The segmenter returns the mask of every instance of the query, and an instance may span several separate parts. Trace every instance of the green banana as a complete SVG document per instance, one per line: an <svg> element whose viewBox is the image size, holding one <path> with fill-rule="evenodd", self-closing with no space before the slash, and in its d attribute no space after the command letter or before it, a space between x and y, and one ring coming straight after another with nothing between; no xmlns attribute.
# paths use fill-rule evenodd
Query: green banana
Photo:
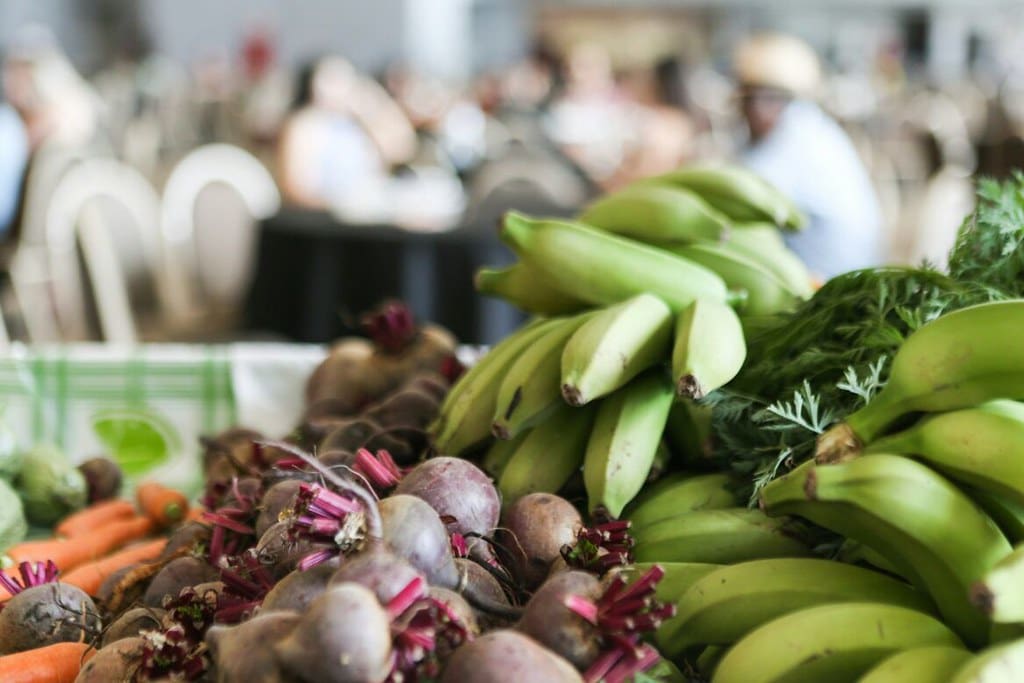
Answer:
<svg viewBox="0 0 1024 683"><path fill-rule="evenodd" d="M969 602L969 588L1012 549L994 523L958 488L923 464L901 456L878 454L835 465L816 466L810 461L763 487L760 503L769 515L797 515L873 548L898 568L900 573L933 598L943 618L972 646L986 642L989 626L984 614Z"/></svg>
<svg viewBox="0 0 1024 683"><path fill-rule="evenodd" d="M806 558L774 558L746 562L720 568L696 580L678 601L676 615L664 623L657 636L660 651L672 659L695 645L723 645L736 642L759 626L783 615L811 606L842 602L875 602L901 606L929 613L935 612L928 597L906 584L881 573L830 560Z"/></svg>
<svg viewBox="0 0 1024 683"><path fill-rule="evenodd" d="M767 221L780 226L795 229L802 228L806 220L787 197L776 188L756 174L742 167L731 165L692 165L643 181L682 187L688 189L701 196L704 200L734 221L747 222Z"/></svg>
<svg viewBox="0 0 1024 683"><path fill-rule="evenodd" d="M712 455L711 433L712 429L712 407L684 399L675 401L672 407L666 427L665 437L675 455L684 466L705 466Z"/></svg>
<svg viewBox="0 0 1024 683"><path fill-rule="evenodd" d="M448 394L440 407L439 417L430 428L434 441L434 449L443 454L458 455L487 440L490 436L490 425L495 406L498 389L507 369L523 350L530 347L556 321L546 320L527 325L500 342L463 375Z"/></svg>
<svg viewBox="0 0 1024 683"><path fill-rule="evenodd" d="M1012 499L994 492L977 489L965 485L963 489L989 516L997 525L1012 544L1024 543L1024 506Z"/></svg>
<svg viewBox="0 0 1024 683"><path fill-rule="evenodd" d="M759 263L745 255L720 244L702 244L674 245L667 247L672 253L704 267L717 274L730 289L746 292L746 300L736 307L744 316L759 317L790 311L804 298L793 291L778 277Z"/></svg>
<svg viewBox="0 0 1024 683"><path fill-rule="evenodd" d="M791 682L838 683L856 680L888 656L907 649L928 646L960 647L961 643L955 634L935 618L913 609L881 603L856 602L822 605L787 614L760 626L734 645L718 663L712 683L772 683Z"/></svg>
<svg viewBox="0 0 1024 683"><path fill-rule="evenodd" d="M656 455L673 400L672 386L659 367L637 377L622 388L604 399L598 407L593 429L587 444L583 465L583 476L588 499L588 508L592 514L599 511L618 519L624 507L637 495L646 482Z"/></svg>
<svg viewBox="0 0 1024 683"><path fill-rule="evenodd" d="M582 224L555 220L535 220L511 211L504 218L501 236L523 260L544 273L545 277L566 294L594 304L604 305L616 303L641 293L648 292L661 298L675 311L699 297L724 302L729 298L726 286L716 274L701 266L657 248L598 230Z"/></svg>
<svg viewBox="0 0 1024 683"><path fill-rule="evenodd" d="M641 576L655 566L660 566L665 573L655 588L656 598L660 601L675 604L689 588L698 580L704 576L722 567L724 565L709 563L670 562L643 562L630 565L624 570L631 575Z"/></svg>
<svg viewBox="0 0 1024 683"><path fill-rule="evenodd" d="M887 559L873 548L852 539L846 539L840 547L836 559L842 562L853 564L861 563L895 576L899 576L903 578L898 569Z"/></svg>
<svg viewBox="0 0 1024 683"><path fill-rule="evenodd" d="M948 683L952 675L971 658L971 653L962 648L939 645L914 648L896 653L883 660L860 679L857 683L906 683L910 681L917 683Z"/></svg>
<svg viewBox="0 0 1024 683"><path fill-rule="evenodd" d="M501 298L522 310L541 315L556 315L576 312L587 307L587 303L560 290L538 270L520 261L504 268L480 268L474 276L474 287L482 294Z"/></svg>
<svg viewBox="0 0 1024 683"><path fill-rule="evenodd" d="M610 393L624 385L641 372L666 358L670 348L672 328L672 314L668 306L657 297L650 294L639 294L619 304L607 307L585 322L566 342L561 358L561 388L563 397L570 405L579 406Z"/></svg>
<svg viewBox="0 0 1024 683"><path fill-rule="evenodd" d="M718 646L709 646L704 648L694 662L696 670L702 678L701 680L712 680L715 671L719 663L728 650L728 647Z"/></svg>
<svg viewBox="0 0 1024 683"><path fill-rule="evenodd" d="M679 397L698 399L728 383L738 374L746 358L746 343L741 323L734 310L729 306L711 301L697 300L677 315L672 356L672 374Z"/></svg>
<svg viewBox="0 0 1024 683"><path fill-rule="evenodd" d="M681 188L652 185L634 185L603 197L588 206L579 217L579 221L596 228L646 242L690 242L704 240L717 242L727 238L730 222L725 216L713 209L696 194Z"/></svg>
<svg viewBox="0 0 1024 683"><path fill-rule="evenodd" d="M1024 638L1006 644L984 650L971 658L949 679L949 683L1020 683L1024 678Z"/></svg>
<svg viewBox="0 0 1024 683"><path fill-rule="evenodd" d="M649 487L627 507L624 517L630 521L634 530L663 520L682 516L692 511L706 509L721 509L740 506L741 502L731 486L733 479L727 473L717 473L698 475L687 473L677 473L666 477Z"/></svg>
<svg viewBox="0 0 1024 683"><path fill-rule="evenodd" d="M498 480L512 456L522 443L529 432L525 429L515 437L507 440L501 439L494 442L483 455L481 461L481 467L493 480Z"/></svg>
<svg viewBox="0 0 1024 683"><path fill-rule="evenodd" d="M953 479L964 482L977 489L991 490L1024 506L1024 404L1006 400L996 400L975 407L928 416L906 430L874 441L863 450L865 454L879 452L904 454L921 460Z"/></svg>
<svg viewBox="0 0 1024 683"><path fill-rule="evenodd" d="M1024 546L1018 546L1014 551L1002 559L971 588L971 601L994 622L1010 624L1024 622Z"/></svg>
<svg viewBox="0 0 1024 683"><path fill-rule="evenodd" d="M556 493L581 466L595 412L593 408L578 409L562 406L545 421L530 431L508 461L498 481L498 488L506 505L510 504L524 495L535 492Z"/></svg>
<svg viewBox="0 0 1024 683"><path fill-rule="evenodd" d="M732 222L733 229L729 234L728 243L749 248L753 250L764 250L786 249L786 244L781 232L775 224L768 222Z"/></svg>
<svg viewBox="0 0 1024 683"><path fill-rule="evenodd" d="M906 339L893 359L888 383L868 404L819 437L816 453L819 462L838 461L857 453L864 444L874 441L899 418L913 412L940 412L970 407L998 398L1024 398L1024 345L1019 343L1020 330L1024 328L1024 300L1011 300L978 305L948 313L919 328Z"/></svg>
<svg viewBox="0 0 1024 683"><path fill-rule="evenodd" d="M637 562L695 562L724 564L771 557L796 557L810 555L810 550L804 542L793 533L785 521L768 517L758 510L741 508L698 510L632 530L635 541L634 557Z"/></svg>
<svg viewBox="0 0 1024 683"><path fill-rule="evenodd" d="M496 409L492 418L492 432L498 439L508 439L544 420L554 410L563 403L561 393L561 362L564 347L568 340L594 313L588 312L565 319L553 326L531 346L523 351L508 369L498 391L496 402Z"/></svg>
<svg viewBox="0 0 1024 683"><path fill-rule="evenodd" d="M741 238L740 240L731 240L720 245L727 251L731 251L757 263L773 275L788 289L801 298L809 298L813 293L812 278L810 272L801 259L784 245L753 245ZM778 230L772 226L767 226L778 235ZM749 230L736 231L745 234Z"/></svg>

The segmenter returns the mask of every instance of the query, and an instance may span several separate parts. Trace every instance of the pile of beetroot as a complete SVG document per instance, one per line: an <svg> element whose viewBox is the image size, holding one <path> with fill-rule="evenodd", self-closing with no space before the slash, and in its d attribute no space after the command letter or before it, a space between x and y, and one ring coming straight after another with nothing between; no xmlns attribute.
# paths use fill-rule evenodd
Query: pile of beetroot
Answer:
<svg viewBox="0 0 1024 683"><path fill-rule="evenodd" d="M376 343L343 341L311 378L306 415L289 439L270 442L254 431L235 429L206 441L204 515L174 529L160 559L128 568L111 577L93 598L63 584L44 568L26 568L31 587L12 598L0 613L0 640L6 620L33 618L15 602L28 591L48 592L38 629L77 629L67 640L88 639L99 650L80 671L78 682L177 681L347 683L577 681L621 683L652 667L661 659L645 637L673 612L655 599L654 588L662 573L657 566L643 575L627 570L630 543L627 523L608 522L587 527L573 504L553 494L532 494L515 501L502 501L491 479L470 461L440 456L423 460L429 450L424 432L458 370L451 336L436 328L416 327L402 306L389 305L368 321Z"/></svg>

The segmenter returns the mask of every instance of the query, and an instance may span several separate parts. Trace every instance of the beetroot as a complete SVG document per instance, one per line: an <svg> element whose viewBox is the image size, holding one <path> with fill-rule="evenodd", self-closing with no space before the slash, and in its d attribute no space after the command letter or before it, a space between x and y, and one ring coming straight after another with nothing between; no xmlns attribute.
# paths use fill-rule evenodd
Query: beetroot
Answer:
<svg viewBox="0 0 1024 683"><path fill-rule="evenodd" d="M521 683L525 681L551 683L583 683L583 679L571 664L525 635L509 630L496 630L488 633L458 648L450 658L439 683Z"/></svg>
<svg viewBox="0 0 1024 683"><path fill-rule="evenodd" d="M261 536L274 524L280 521L281 513L293 507L301 482L297 480L292 479L279 482L268 488L262 496L259 506L260 513L255 525L256 535Z"/></svg>
<svg viewBox="0 0 1024 683"><path fill-rule="evenodd" d="M266 595L262 603L262 610L293 610L299 612L305 611L309 604L326 590L329 582L335 571L334 567L329 563L325 563L304 571L296 570L287 575L276 584Z"/></svg>
<svg viewBox="0 0 1024 683"><path fill-rule="evenodd" d="M624 681L650 668L659 661L660 656L655 649L640 639L652 632L675 613L674 605L662 603L655 598L655 587L665 573L660 566L654 566L630 585L619 573L610 573L604 583L592 574L573 570L562 572L549 579L532 597L525 610L517 628L568 660L584 672L584 678L589 681Z"/></svg>
<svg viewBox="0 0 1024 683"><path fill-rule="evenodd" d="M437 586L428 588L428 596L444 604L471 636L477 636L481 630L474 611L468 602L457 592ZM444 657L448 653L439 653Z"/></svg>
<svg viewBox="0 0 1024 683"><path fill-rule="evenodd" d="M422 429L427 427L432 420L436 418L439 408L439 400L432 395L415 388L407 388L393 392L377 403L367 408L363 415L375 421L384 429L400 426L410 426Z"/></svg>
<svg viewBox="0 0 1024 683"><path fill-rule="evenodd" d="M299 622L299 614L290 610L263 613L239 625L230 627L215 625L208 630L205 639L216 667L217 683L285 683L288 679L280 672L273 648L275 644L288 636Z"/></svg>
<svg viewBox="0 0 1024 683"><path fill-rule="evenodd" d="M171 561L160 570L153 578L143 597L143 604L152 607L161 607L165 599L177 597L183 588L195 586L199 584L216 580L218 576L217 569L205 561L194 557L182 557Z"/></svg>
<svg viewBox="0 0 1024 683"><path fill-rule="evenodd" d="M190 553L197 551L199 546L208 544L211 536L211 526L202 523L191 521L179 526L172 532L164 549L158 559L165 560L176 555L184 548Z"/></svg>
<svg viewBox="0 0 1024 683"><path fill-rule="evenodd" d="M580 670L586 669L597 657L600 651L597 629L566 606L565 599L570 595L578 595L591 599L597 599L602 591L599 580L594 575L579 571L565 571L547 580L534 594L528 603L517 628L569 661Z"/></svg>
<svg viewBox="0 0 1024 683"><path fill-rule="evenodd" d="M430 371L424 371L414 375L404 384L402 388L417 389L432 396L438 401L443 400L447 394L449 389L449 384L445 377L438 372Z"/></svg>
<svg viewBox="0 0 1024 683"><path fill-rule="evenodd" d="M498 523L501 505L500 497L490 478L481 470L467 460L448 457L436 457L422 463L406 473L396 488L395 493L412 495L426 501L440 516L454 518L448 529L464 536L490 536Z"/></svg>
<svg viewBox="0 0 1024 683"><path fill-rule="evenodd" d="M396 494L382 500L379 504L384 539L398 556L402 557L423 573L431 584L451 588L458 586L459 574L454 563L449 543L448 533L441 519L431 506L421 499L410 495Z"/></svg>
<svg viewBox="0 0 1024 683"><path fill-rule="evenodd" d="M346 583L331 588L312 602L290 634L272 647L282 667L293 679L313 683L361 683L383 681L388 675L391 664L391 636L389 617L372 592L358 584Z"/></svg>
<svg viewBox="0 0 1024 683"><path fill-rule="evenodd" d="M508 597L497 578L490 572L474 560L466 558L456 558L455 563L462 577L461 584L468 586L473 586L472 592L486 597L494 602L508 604Z"/></svg>
<svg viewBox="0 0 1024 683"><path fill-rule="evenodd" d="M138 637L143 630L154 630L160 628L165 611L158 608L137 607L128 610L123 613L105 629L102 642L105 647L121 639Z"/></svg>
<svg viewBox="0 0 1024 683"><path fill-rule="evenodd" d="M78 469L83 475L87 484L88 502L92 503L117 497L122 484L122 473L120 467L107 457L95 457L87 460L78 465Z"/></svg>
<svg viewBox="0 0 1024 683"><path fill-rule="evenodd" d="M580 514L568 501L556 495L545 493L533 493L522 497L505 510L496 537L506 565L512 570L522 585L529 589L539 586L548 574L551 563L559 557L563 546L573 544L583 524Z"/></svg>
<svg viewBox="0 0 1024 683"><path fill-rule="evenodd" d="M371 590L382 604L387 604L413 580L423 575L405 559L397 555L382 542L371 542L361 552L346 559L336 571L330 582L332 586L348 582L357 583Z"/></svg>
<svg viewBox="0 0 1024 683"><path fill-rule="evenodd" d="M97 636L101 629L100 617L92 600L84 591L72 585L61 583L45 583L22 590L6 601L0 615L0 654L10 654L61 642L82 642Z"/></svg>
<svg viewBox="0 0 1024 683"><path fill-rule="evenodd" d="M80 670L74 683L105 683L135 680L146 641L137 635L120 639L99 649L95 654Z"/></svg>
<svg viewBox="0 0 1024 683"><path fill-rule="evenodd" d="M320 442L318 452L324 452L336 450L346 451L354 453L357 449L361 447L374 435L381 431L382 427L373 420L363 417L350 419L340 423Z"/></svg>
<svg viewBox="0 0 1024 683"><path fill-rule="evenodd" d="M270 568L275 577L281 578L296 569L302 559L317 551L327 548L327 544L317 543L301 538L295 538L291 532L291 522L283 521L272 525L260 538L256 550L261 562Z"/></svg>

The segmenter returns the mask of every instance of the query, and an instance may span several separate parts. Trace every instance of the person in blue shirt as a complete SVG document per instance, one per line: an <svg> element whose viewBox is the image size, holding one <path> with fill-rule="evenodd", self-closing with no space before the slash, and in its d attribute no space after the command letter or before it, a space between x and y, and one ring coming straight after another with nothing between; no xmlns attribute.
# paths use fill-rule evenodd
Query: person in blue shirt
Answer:
<svg viewBox="0 0 1024 683"><path fill-rule="evenodd" d="M27 133L20 117L10 106L0 103L0 240L4 239L12 230L18 206L23 179L29 156L29 145Z"/></svg>
<svg viewBox="0 0 1024 683"><path fill-rule="evenodd" d="M820 82L820 67L813 49L796 38L771 33L751 37L736 50L733 67L739 86L740 108L749 130L749 138L740 156L741 162L786 193L807 216L809 222L803 231L785 234L787 244L802 258L816 277L822 280L854 269L877 265L884 261L881 211L871 180L848 135L811 99Z"/></svg>

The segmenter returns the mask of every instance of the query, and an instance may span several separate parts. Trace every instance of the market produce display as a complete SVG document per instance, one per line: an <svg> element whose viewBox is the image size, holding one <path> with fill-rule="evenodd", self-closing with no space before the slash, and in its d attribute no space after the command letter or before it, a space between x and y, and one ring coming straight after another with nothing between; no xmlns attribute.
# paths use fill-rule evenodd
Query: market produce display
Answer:
<svg viewBox="0 0 1024 683"><path fill-rule="evenodd" d="M1018 375L1023 353L1014 333L1024 324L1024 179L982 185L980 206L964 225L946 275L922 268L875 269L842 275L817 289L779 235L802 221L786 199L744 170L697 166L644 181L596 201L574 222L507 216L501 233L521 259L505 270L482 270L476 285L537 315L466 370L456 359L456 341L445 329L416 322L403 305L389 301L365 317L366 338L341 339L309 379L302 421L282 440L243 425L202 439L205 492L197 502L155 481L140 482L129 499L118 497L121 473L105 458L73 466L47 445L2 459L0 547L8 563L0 574L0 681L58 681L557 682L1005 681L1024 681L1024 545L1024 469L1015 462L1024 442L1024 395ZM26 538L27 519L45 535Z"/></svg>

